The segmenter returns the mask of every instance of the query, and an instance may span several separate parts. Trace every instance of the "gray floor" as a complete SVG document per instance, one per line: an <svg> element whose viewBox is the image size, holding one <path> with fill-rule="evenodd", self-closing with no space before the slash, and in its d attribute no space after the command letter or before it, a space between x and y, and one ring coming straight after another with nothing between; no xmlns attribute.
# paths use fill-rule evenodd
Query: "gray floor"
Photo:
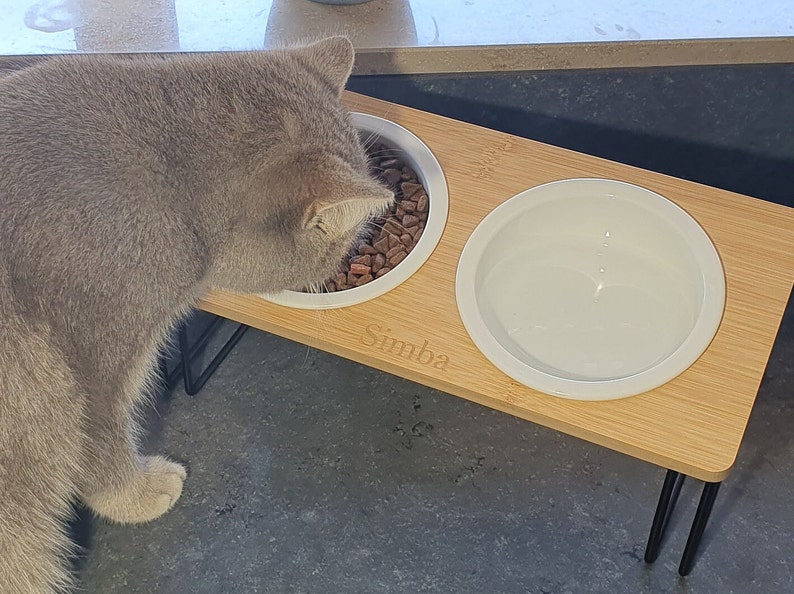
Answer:
<svg viewBox="0 0 794 594"><path fill-rule="evenodd" d="M88 593L415 593L703 593L794 592L792 549L794 511L790 505L794 464L794 312L790 307L773 352L734 474L723 484L695 570L684 579L676 571L701 485L687 482L658 562L648 567L641 558L664 470L462 400L251 329L196 398L175 389L152 418L148 448L185 462L191 467L184 494L174 510L155 523L127 528L87 519L80 525L89 547L81 574ZM477 78L359 79L350 86L366 92L588 152L791 204L794 163L794 67L587 73L559 73Z"/></svg>

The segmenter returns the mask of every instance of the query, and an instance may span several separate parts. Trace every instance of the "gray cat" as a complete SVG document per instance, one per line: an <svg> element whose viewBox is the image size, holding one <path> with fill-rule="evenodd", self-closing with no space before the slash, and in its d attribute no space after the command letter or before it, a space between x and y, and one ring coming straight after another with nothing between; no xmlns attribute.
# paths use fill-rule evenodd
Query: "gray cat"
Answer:
<svg viewBox="0 0 794 594"><path fill-rule="evenodd" d="M156 57L69 56L50 59L0 77L0 593L48 593L69 587L71 581L62 559L71 547L62 526L76 498L105 519L129 523L150 521L167 511L179 497L186 474L182 466L163 457L138 454L135 411L155 373L157 355L172 328L210 286L241 292L273 292L319 282L329 277L370 220L390 205L394 195L369 177L364 149L339 100L353 63L353 47L345 38L331 38L301 49L220 55Z"/></svg>

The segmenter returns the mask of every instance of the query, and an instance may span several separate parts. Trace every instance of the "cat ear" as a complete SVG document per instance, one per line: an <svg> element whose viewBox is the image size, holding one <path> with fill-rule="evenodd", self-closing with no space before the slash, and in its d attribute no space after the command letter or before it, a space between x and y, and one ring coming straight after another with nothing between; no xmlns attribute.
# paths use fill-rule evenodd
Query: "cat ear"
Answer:
<svg viewBox="0 0 794 594"><path fill-rule="evenodd" d="M330 236L335 237L341 236L373 217L383 214L389 207L395 198L393 192L373 182L366 181L356 186L349 187L343 196L326 198L313 202L305 212L304 221L305 230L317 227Z"/></svg>
<svg viewBox="0 0 794 594"><path fill-rule="evenodd" d="M313 43L298 50L303 57L315 68L324 75L329 82L341 93L353 69L355 53L354 48L350 40L343 36L335 36Z"/></svg>

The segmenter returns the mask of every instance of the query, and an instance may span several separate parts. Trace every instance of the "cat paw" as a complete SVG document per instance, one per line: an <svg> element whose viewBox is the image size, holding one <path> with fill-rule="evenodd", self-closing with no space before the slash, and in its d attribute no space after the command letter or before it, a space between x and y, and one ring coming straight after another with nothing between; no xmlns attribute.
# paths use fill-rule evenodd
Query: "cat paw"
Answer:
<svg viewBox="0 0 794 594"><path fill-rule="evenodd" d="M100 515L112 521L122 523L143 523L157 518L172 508L180 496L187 473L184 467L161 456L150 456L142 459L142 466L129 484L113 493L103 494L86 498L85 503Z"/></svg>
<svg viewBox="0 0 794 594"><path fill-rule="evenodd" d="M145 459L147 486L146 492L140 506L145 509L141 518L135 521L148 521L158 517L171 509L181 495L184 481L187 475L186 469L180 464L171 461L161 456L150 456Z"/></svg>

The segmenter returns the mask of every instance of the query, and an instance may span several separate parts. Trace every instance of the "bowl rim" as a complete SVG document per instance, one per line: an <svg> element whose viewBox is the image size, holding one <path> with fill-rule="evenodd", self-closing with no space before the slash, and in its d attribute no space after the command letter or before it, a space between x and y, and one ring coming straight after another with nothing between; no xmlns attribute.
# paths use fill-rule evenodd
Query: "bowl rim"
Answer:
<svg viewBox="0 0 794 594"><path fill-rule="evenodd" d="M359 132L374 133L395 145L406 154L400 158L413 168L426 190L429 198L428 218L420 239L402 262L387 274L364 285L332 293L306 293L295 291L284 291L259 297L277 304L300 309L331 309L351 306L371 300L396 288L418 271L438 245L446 225L449 207L448 187L444 173L438 161L427 145L409 130L390 120L373 115L350 111L351 121Z"/></svg>
<svg viewBox="0 0 794 594"><path fill-rule="evenodd" d="M702 226L687 212L674 202L656 192L635 184L617 180L584 177L557 180L531 187L513 196L490 211L471 233L461 253L456 272L455 289L458 311L464 326L474 344L490 362L513 379L526 386L554 396L580 400L610 400L636 395L660 386L681 374L695 362L709 346L719 327L724 313L726 288L724 269L718 251ZM491 333L479 312L477 301L475 277L479 261L491 239L516 212L531 208L537 204L533 199L562 185L580 185L585 184L601 184L617 189L630 187L633 191L640 190L644 207L648 205L651 211L665 214L672 219L686 241L700 270L703 281L703 295L700 313L691 330L678 347L657 364L647 369L618 378L585 380L562 377L534 368L509 352Z"/></svg>

